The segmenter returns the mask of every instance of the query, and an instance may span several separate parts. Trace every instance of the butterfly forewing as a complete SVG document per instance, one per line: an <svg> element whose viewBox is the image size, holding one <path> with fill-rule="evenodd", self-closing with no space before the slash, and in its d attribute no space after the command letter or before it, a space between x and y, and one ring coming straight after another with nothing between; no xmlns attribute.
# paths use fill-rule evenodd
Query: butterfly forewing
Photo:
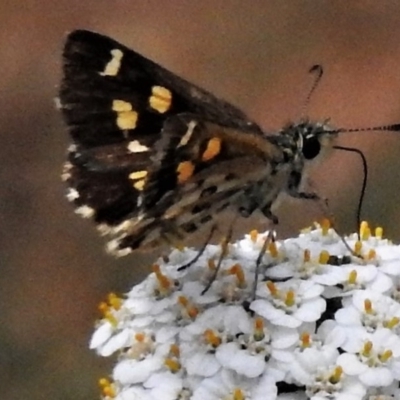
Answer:
<svg viewBox="0 0 400 400"><path fill-rule="evenodd" d="M75 31L68 36L63 55L64 78L61 86L60 97L62 107L71 135L76 142L89 146L98 146L104 144L119 142L128 138L147 140L156 140L164 121L170 116L185 112L191 112L222 125L261 133L260 128L252 122L238 109L230 104L218 99L208 92L180 78L148 59L107 37L89 31Z"/></svg>
<svg viewBox="0 0 400 400"><path fill-rule="evenodd" d="M117 236L111 247L122 254L149 245L156 245L166 237L187 235L213 219L213 215L233 204L240 195L263 180L273 187L272 164L277 165L282 161L282 150L263 135L260 128L235 107L178 77L160 66L111 39L89 31L75 31L68 36L63 55L63 79L60 91L60 105L74 144L70 148L63 176L69 187L68 198L77 206L77 212L96 221L103 232Z"/></svg>

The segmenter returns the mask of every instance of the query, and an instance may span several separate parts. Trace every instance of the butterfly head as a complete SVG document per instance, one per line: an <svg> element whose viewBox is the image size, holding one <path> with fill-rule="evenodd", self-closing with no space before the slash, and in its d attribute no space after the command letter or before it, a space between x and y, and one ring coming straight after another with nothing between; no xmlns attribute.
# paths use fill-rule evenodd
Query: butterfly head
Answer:
<svg viewBox="0 0 400 400"><path fill-rule="evenodd" d="M336 138L338 134L338 130L333 130L326 122L322 123L317 123L306 120L300 121L302 122L290 124L280 131L280 136L284 143L285 153L296 161L300 160L307 161L311 161L317 158L332 147L333 142Z"/></svg>

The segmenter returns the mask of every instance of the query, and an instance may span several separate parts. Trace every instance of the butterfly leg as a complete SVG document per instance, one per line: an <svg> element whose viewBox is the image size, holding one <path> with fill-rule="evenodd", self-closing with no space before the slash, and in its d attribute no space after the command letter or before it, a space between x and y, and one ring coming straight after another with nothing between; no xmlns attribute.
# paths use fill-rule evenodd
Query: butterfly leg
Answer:
<svg viewBox="0 0 400 400"><path fill-rule="evenodd" d="M253 284L251 301L255 300L258 281L259 270L262 260L262 259L270 244L275 242L275 232L271 231L268 231L268 233L265 239L256 261L256 267L254 280Z"/></svg>
<svg viewBox="0 0 400 400"><path fill-rule="evenodd" d="M321 200L321 199L317 193L313 192L305 192L294 190L292 190L289 188L288 192L291 197L301 199L318 201Z"/></svg>
<svg viewBox="0 0 400 400"><path fill-rule="evenodd" d="M320 198L318 194L314 192L304 192L299 190L299 187L302 181L302 175L301 173L297 171L293 171L290 176L289 179L288 185L286 190L289 195L294 198L302 199L315 200L320 200Z"/></svg>
<svg viewBox="0 0 400 400"><path fill-rule="evenodd" d="M322 209L323 214L328 216L331 223L333 223L334 219L332 212L330 210L328 200L327 198L322 198L314 192L302 192L298 190L302 178L301 174L297 172L292 172L290 177L288 186L287 191L290 196L295 198L306 199L317 201L319 205ZM336 228L332 226L338 236L348 251L354 256L360 258L355 252L349 245L346 241L344 237L338 232Z"/></svg>
<svg viewBox="0 0 400 400"><path fill-rule="evenodd" d="M255 201L251 201L251 198L248 197L244 203L242 199L242 203L239 208L239 212L242 217L248 218L259 206L259 204ZM270 202L269 202L261 208L261 211L266 218L272 221L275 226L279 223L278 217L272 213L271 209L272 205L272 201Z"/></svg>
<svg viewBox="0 0 400 400"><path fill-rule="evenodd" d="M210 242L214 233L216 229L216 225L214 224L211 229L205 241L200 249L196 255L192 260L178 268L178 272L184 270L188 268L200 259L201 256L203 255L206 248Z"/></svg>
<svg viewBox="0 0 400 400"><path fill-rule="evenodd" d="M278 218L271 210L272 203L269 203L262 208L261 211L265 217L269 219L274 225L278 225L279 224L279 220Z"/></svg>
<svg viewBox="0 0 400 400"><path fill-rule="evenodd" d="M230 226L230 227L226 236L221 244L221 252L216 266L212 276L206 286L201 293L203 295L209 290L213 282L215 281L223 261L228 251L228 247L233 235L233 230L234 224L237 218L236 214L234 218Z"/></svg>

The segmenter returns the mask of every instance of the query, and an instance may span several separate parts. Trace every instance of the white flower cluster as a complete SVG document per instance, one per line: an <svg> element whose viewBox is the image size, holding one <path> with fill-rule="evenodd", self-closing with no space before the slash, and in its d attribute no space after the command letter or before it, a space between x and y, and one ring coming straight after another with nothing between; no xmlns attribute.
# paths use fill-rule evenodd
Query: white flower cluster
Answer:
<svg viewBox="0 0 400 400"><path fill-rule="evenodd" d="M312 230L305 231L296 238L275 242L266 236L253 231L239 242L223 246L209 245L196 263L183 271L177 269L197 255L195 250L173 250L169 257L153 267L153 272L122 299L112 293L100 308L103 315L93 335L90 346L102 356L119 355L111 377L99 380L104 400L265 400L330 399L347 400L400 399L400 247L382 238L382 230L378 227L373 236L366 222L361 227L361 241L356 234L345 238L345 243L325 222ZM256 290L254 285L256 261L266 240L268 245L260 266ZM225 252L221 267L209 290L201 294L215 271L221 252Z"/></svg>

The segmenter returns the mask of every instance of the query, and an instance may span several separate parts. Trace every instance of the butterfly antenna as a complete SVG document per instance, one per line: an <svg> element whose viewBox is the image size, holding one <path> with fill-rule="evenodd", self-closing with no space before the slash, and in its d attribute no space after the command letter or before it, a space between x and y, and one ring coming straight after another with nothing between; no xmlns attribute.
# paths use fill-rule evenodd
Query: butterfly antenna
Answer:
<svg viewBox="0 0 400 400"><path fill-rule="evenodd" d="M359 229L361 225L361 215L362 207L365 195L366 188L368 175L368 167L366 158L362 151L356 148L340 146L335 146L332 147L335 149L351 152L357 154L360 158L362 162L363 170L363 180L361 189L357 208L356 219L357 228L356 230L358 233L358 237L360 240L360 234Z"/></svg>
<svg viewBox="0 0 400 400"><path fill-rule="evenodd" d="M386 125L372 127L356 128L348 128L350 129L343 128L332 130L326 131L329 133L349 133L360 132L367 131L365 132L374 131L388 131L399 132L400 130L400 123L396 124Z"/></svg>
<svg viewBox="0 0 400 400"><path fill-rule="evenodd" d="M341 146L333 146L333 148L340 150L352 152L358 155L361 159L363 167L363 182L360 194L357 210L357 227L358 237L360 238L359 228L361 224L361 212L365 194L368 174L368 167L366 158L362 151L356 148L353 148ZM385 131L400 132L400 123L395 124L385 125L371 127L357 128L341 128L334 130L330 130L326 133L346 133L378 131Z"/></svg>
<svg viewBox="0 0 400 400"><path fill-rule="evenodd" d="M301 115L304 116L306 113L306 109L307 109L310 102L312 96L319 84L322 78L323 74L323 69L321 65L317 64L311 67L308 72L314 75L314 79L313 83L305 100L304 103Z"/></svg>

